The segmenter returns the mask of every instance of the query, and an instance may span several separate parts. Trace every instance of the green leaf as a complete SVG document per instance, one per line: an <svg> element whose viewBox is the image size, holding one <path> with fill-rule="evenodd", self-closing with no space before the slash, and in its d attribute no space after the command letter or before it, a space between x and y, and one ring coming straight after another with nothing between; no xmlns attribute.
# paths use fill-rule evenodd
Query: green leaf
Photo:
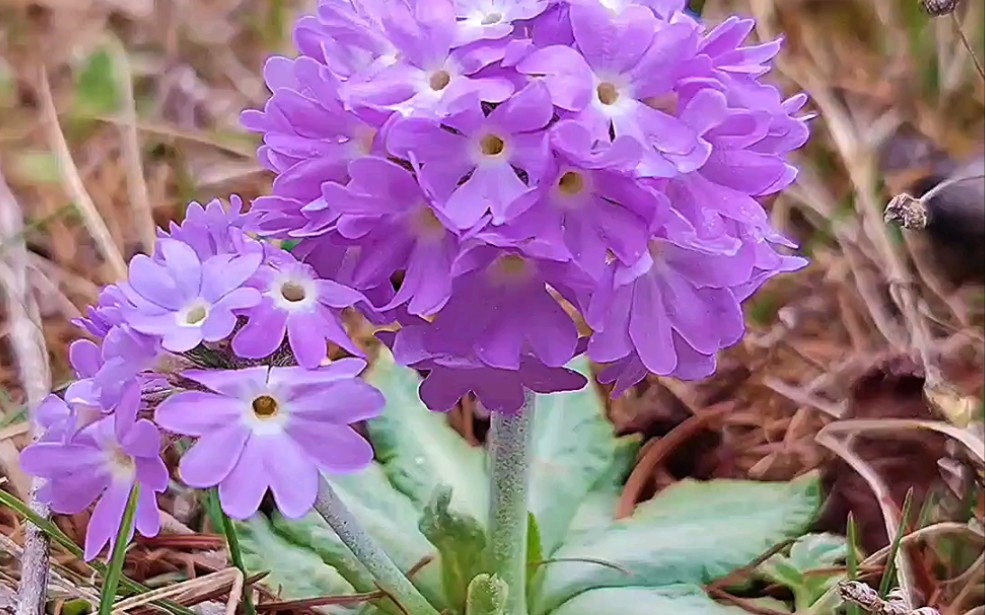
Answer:
<svg viewBox="0 0 985 615"><path fill-rule="evenodd" d="M452 493L448 487L440 487L426 508L419 524L420 531L439 551L441 558L440 563L444 592L453 608L460 609L465 607L467 585L483 567L484 550L486 546L486 538L484 528L473 518L461 513L454 512L449 509Z"/></svg>
<svg viewBox="0 0 985 615"><path fill-rule="evenodd" d="M564 542L575 542L580 534L602 530L613 523L616 509L624 483L636 462L642 439L639 435L620 437L616 442L615 455L610 465L599 478L592 490L580 504L569 526Z"/></svg>
<svg viewBox="0 0 985 615"><path fill-rule="evenodd" d="M757 569L757 574L771 581L788 587L794 595L797 610L806 610L818 600L837 579L840 575L835 572L828 574L808 574L813 571L832 567L846 558L847 550L845 538L832 534L811 534L798 539L789 549L789 554L779 553L774 555L761 564Z"/></svg>
<svg viewBox="0 0 985 615"><path fill-rule="evenodd" d="M557 393L536 396L531 474L530 507L540 526L544 554L550 556L561 543L577 511L579 505L615 460L617 442L612 425L605 416L602 400L593 386L589 385L580 391ZM568 366L589 377L588 360L581 357Z"/></svg>
<svg viewBox="0 0 985 615"><path fill-rule="evenodd" d="M583 534L571 543L563 545L552 557L559 560L599 560L614 564L616 568L577 561L560 561L545 567L544 582L535 603L535 614L548 612L574 596L592 588L637 586L658 587L680 583L701 585L726 575L736 568L747 564L777 543L800 534L813 518L819 504L820 494L817 477L810 475L789 483L769 483L724 480L708 482L683 481L665 490L655 498L638 506L634 516L614 523L606 530Z"/></svg>
<svg viewBox="0 0 985 615"><path fill-rule="evenodd" d="M481 449L472 447L449 426L443 415L430 412L419 399L417 391L420 379L414 370L396 365L388 353L382 352L366 380L382 391L386 398L386 407L381 417L369 422L368 429L378 458L382 463L386 474L395 487L410 498L420 511L424 509L438 486L445 485L451 488L453 496L452 509L468 514L484 524L488 511L487 476L484 453Z"/></svg>
<svg viewBox="0 0 985 615"><path fill-rule="evenodd" d="M110 615L116 600L117 590L119 586L126 554L127 547L130 541L137 506L141 487L140 482L134 482L129 492L123 515L112 550L107 572L100 597L99 610L99 615Z"/></svg>
<svg viewBox="0 0 985 615"><path fill-rule="evenodd" d="M76 77L75 92L76 111L85 114L97 115L112 113L118 108L121 98L115 74L115 69L112 56L107 49L99 49L90 55Z"/></svg>
<svg viewBox="0 0 985 615"><path fill-rule="evenodd" d="M797 540L790 549L789 562L802 572L831 567L845 560L847 553L846 539L838 535L827 533L806 535Z"/></svg>
<svg viewBox="0 0 985 615"><path fill-rule="evenodd" d="M290 542L274 531L269 520L261 515L257 515L247 521L236 524L244 564L251 574L268 571L268 575L261 582L285 600L350 594L356 591L337 570L323 562L315 552Z"/></svg>
<svg viewBox="0 0 985 615"><path fill-rule="evenodd" d="M435 555L435 549L418 529L419 513L407 497L392 487L379 464L373 464L359 473L331 476L330 482L338 495L371 536L377 541L400 569L407 572L426 558ZM372 591L376 589L371 576L321 517L313 513L299 520L288 520L278 515L274 517L273 526L278 533L294 544L314 552L326 563L336 568L358 592ZM441 589L440 562L434 561L414 575L413 582L431 602L440 608L446 604Z"/></svg>
<svg viewBox="0 0 985 615"><path fill-rule="evenodd" d="M505 615L508 590L506 583L497 577L483 573L476 576L468 585L466 611L466 615Z"/></svg>
<svg viewBox="0 0 985 615"><path fill-rule="evenodd" d="M595 589L579 594L552 612L552 615L598 615L607 614L632 615L655 615L659 614L688 615L748 615L744 610L714 602L698 587L686 585L676 585L658 588L632 587Z"/></svg>

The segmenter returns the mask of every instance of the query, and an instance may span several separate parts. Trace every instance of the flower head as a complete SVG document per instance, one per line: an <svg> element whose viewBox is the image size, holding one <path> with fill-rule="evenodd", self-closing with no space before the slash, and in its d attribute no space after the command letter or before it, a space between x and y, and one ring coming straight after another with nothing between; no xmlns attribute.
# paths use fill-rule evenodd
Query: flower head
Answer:
<svg viewBox="0 0 985 615"><path fill-rule="evenodd" d="M85 427L68 440L43 440L28 447L21 453L20 462L26 472L49 480L39 495L54 511L65 514L77 514L98 499L87 528L84 559L91 560L108 544L113 544L119 529L130 493L137 482L141 488L136 508L135 529L145 536L156 536L160 524L156 496L167 488L168 473L160 454L161 440L159 430L148 420L121 421L120 415L101 419Z"/></svg>
<svg viewBox="0 0 985 615"><path fill-rule="evenodd" d="M180 467L181 480L195 488L218 486L221 505L230 516L242 519L255 513L268 487L282 513L292 519L308 513L316 497L319 472L351 472L363 468L372 460L373 450L349 424L377 416L385 403L380 393L356 377L366 363L357 359L344 359L313 370L296 367L256 367L238 370L196 370L185 372L183 376L205 387L206 391L182 391L165 400L155 411L156 424L174 433L197 437L199 441L183 456Z"/></svg>
<svg viewBox="0 0 985 615"><path fill-rule="evenodd" d="M193 348L203 341L217 341L229 336L236 324L234 310L252 307L261 301L258 290L242 286L254 274L262 259L261 254L253 252L239 255L223 254L210 257L203 262L191 247L177 240L167 239L159 241L160 262L140 254L131 260L128 283L120 287L131 304L123 307L124 320L137 332L161 337L163 348L173 352L183 352Z"/></svg>

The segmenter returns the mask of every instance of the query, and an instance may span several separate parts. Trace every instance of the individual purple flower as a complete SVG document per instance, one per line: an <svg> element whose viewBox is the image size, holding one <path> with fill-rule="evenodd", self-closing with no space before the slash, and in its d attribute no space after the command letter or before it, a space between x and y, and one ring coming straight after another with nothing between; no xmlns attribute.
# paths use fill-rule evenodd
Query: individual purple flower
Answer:
<svg viewBox="0 0 985 615"><path fill-rule="evenodd" d="M689 62L695 55L698 42L698 26L684 22L670 23L660 21L646 6L628 5L619 13L592 3L572 3L569 8L572 31L577 48L563 44L553 45L536 50L517 64L517 70L525 74L542 77L556 106L567 111L597 138L630 136L644 148L638 173L651 177L669 177L701 168L712 150L702 135L719 121L726 108L724 96L712 89L697 94L683 105L679 116L662 110L661 97L672 94L678 81L689 76L700 76L700 65Z"/></svg>
<svg viewBox="0 0 985 615"><path fill-rule="evenodd" d="M436 315L422 342L429 352L448 356L475 357L489 367L511 370L519 369L522 357L529 353L548 367L562 367L576 355L578 333L574 322L550 291L548 283L558 292L573 300L589 282L572 264L535 256L532 243L525 252L517 249L500 249L487 245L478 245L463 253L455 263L456 275L450 302ZM553 246L542 246L549 251Z"/></svg>
<svg viewBox="0 0 985 615"><path fill-rule="evenodd" d="M341 97L341 84L329 69L309 57L295 59L271 58L264 68L265 79L273 94L262 111L248 110L241 115L241 122L247 130L263 133L264 143L257 152L262 164L278 174L273 186L273 194L260 197L253 202L250 215L250 228L266 236L287 236L288 232L305 226L302 208L321 200L321 187L324 182L345 180L349 162L361 156L380 151L378 135L388 115L366 109L350 110Z"/></svg>
<svg viewBox="0 0 985 615"><path fill-rule="evenodd" d="M365 157L350 164L348 185L326 184L323 189L325 199L339 215L335 227L341 235L359 245L359 257L353 271L354 284L360 288L370 288L389 283L390 277L400 269L404 274L399 290L387 303L377 307L384 312L406 303L410 313L416 315L430 315L441 309L448 300L451 290L451 268L459 249L459 238L445 227L451 225L439 219L441 212L432 208L431 199L412 174L397 164L381 158Z"/></svg>
<svg viewBox="0 0 985 615"><path fill-rule="evenodd" d="M158 242L161 263L142 255L135 256L130 263L128 283L120 287L132 305L123 307L125 320L137 332L161 337L163 347L172 352L183 352L193 348L203 341L217 342L228 336L237 324L234 310L249 308L259 303L262 297L257 290L242 286L258 268L263 255L256 252L240 255L217 255L201 261L193 249L185 243L169 239Z"/></svg>
<svg viewBox="0 0 985 615"><path fill-rule="evenodd" d="M552 140L558 157L553 170L538 190L523 198L531 205L507 225L492 228L489 232L516 239L538 237L553 244L566 246L572 259L584 270L594 277L600 275L611 253L627 265L637 262L646 250L650 224L658 209L669 207L669 201L662 192L647 189L627 173L635 167L640 157L640 148L634 140L622 136L599 150L594 150L588 132L580 125L567 119L554 127Z"/></svg>
<svg viewBox="0 0 985 615"><path fill-rule="evenodd" d="M455 45L461 45L485 39L501 39L511 34L515 30L514 22L535 18L546 10L551 4L550 0L457 0L455 4L458 20L454 41Z"/></svg>
<svg viewBox="0 0 985 615"><path fill-rule="evenodd" d="M753 276L754 253L743 249L742 242L734 238L723 237L715 241L705 241L697 237L684 221L671 219L659 237L651 240L650 249L635 265L626 266L614 261L602 279L586 314L586 319L595 332L588 345L589 357L601 363L619 363L617 370L633 374L633 379L623 375L618 379L631 385L648 373L693 379L709 375L714 369L714 358L718 351L739 341L744 333L744 320L739 301L731 289L747 283Z"/></svg>
<svg viewBox="0 0 985 615"><path fill-rule="evenodd" d="M550 167L550 153L547 134L543 129L553 118L553 109L547 89L541 83L534 83L485 116L477 104L442 121L458 132L450 132L432 120L421 118L408 118L394 125L389 134L387 145L392 154L421 164L420 176L434 191L438 202L436 206L443 216L460 229L467 229L477 224L487 212L491 212L494 225L507 221L510 205L539 182ZM527 181L520 178L516 169L523 170Z"/></svg>
<svg viewBox="0 0 985 615"><path fill-rule="evenodd" d="M428 372L419 389L420 399L433 411L444 412L453 408L463 396L473 392L486 410L493 412L515 413L523 406L526 390L545 394L557 392L580 390L588 381L578 372L562 367L547 366L532 353L523 354L516 369L504 369L491 367L482 362L474 353L469 355L445 354L428 350L426 342L430 325L419 324L404 327L395 335L377 334L392 347L395 359L398 363Z"/></svg>
<svg viewBox="0 0 985 615"><path fill-rule="evenodd" d="M245 236L244 229L250 218L243 212L243 201L238 195L232 195L229 200L229 206L225 208L219 199L214 199L204 206L197 202L192 202L187 206L182 224L171 222L167 233L159 230L159 236L163 238L171 238L187 244L194 249L199 258L203 260L215 255L242 252L248 244L254 243Z"/></svg>
<svg viewBox="0 0 985 615"><path fill-rule="evenodd" d="M300 53L326 65L339 79L346 80L352 77L371 75L396 61L397 50L385 34L382 21L392 0L319 0L316 15L299 18L294 31L294 41Z"/></svg>
<svg viewBox="0 0 985 615"><path fill-rule="evenodd" d="M270 249L267 263L260 266L248 284L263 294L258 304L241 312L249 320L233 338L232 349L240 357L257 359L269 356L280 346L286 334L290 346L296 359L301 366L311 368L319 366L327 357L326 339L354 354L363 355L343 328L340 318L340 311L366 299L361 293L335 281L319 278L312 267L296 260L291 254L281 250Z"/></svg>
<svg viewBox="0 0 985 615"><path fill-rule="evenodd" d="M412 3L393 3L383 23L388 37L396 47L398 61L363 80L355 79L346 82L345 97L355 106L368 106L399 111L405 115L419 115L427 117L442 117L454 110L463 97L474 96L483 101L497 103L505 101L514 91L513 82L500 76L479 76L480 71L503 58L503 45L479 45L453 49L459 32L453 0L417 0Z"/></svg>
<svg viewBox="0 0 985 615"><path fill-rule="evenodd" d="M121 308L127 301L118 285L112 284L106 286L100 291L96 306L88 306L86 316L72 320L74 324L96 338L104 338L112 328L124 322Z"/></svg>
<svg viewBox="0 0 985 615"><path fill-rule="evenodd" d="M199 438L196 444L181 458L179 475L187 485L198 488L217 487L222 508L233 518L244 519L255 513L269 487L279 509L287 518L298 518L312 509L318 489L319 471L343 473L361 470L373 460L372 448L349 424L378 416L385 402L381 393L356 377L366 366L360 359L343 359L312 371L298 367L256 367L238 370L190 371L182 375L206 387L209 391L185 391L168 398L156 409L155 422L169 431Z"/></svg>
<svg viewBox="0 0 985 615"><path fill-rule="evenodd" d="M121 424L119 417L107 417L89 425L67 440L43 440L29 446L21 453L20 463L26 473L49 479L38 497L48 503L56 513L77 514L97 500L87 529L84 556L87 561L95 558L106 545L115 542L130 493L135 483L139 483L141 488L136 507L135 530L145 536L156 536L160 525L156 496L167 488L168 470L160 456L161 438L158 429L149 421L143 419Z"/></svg>

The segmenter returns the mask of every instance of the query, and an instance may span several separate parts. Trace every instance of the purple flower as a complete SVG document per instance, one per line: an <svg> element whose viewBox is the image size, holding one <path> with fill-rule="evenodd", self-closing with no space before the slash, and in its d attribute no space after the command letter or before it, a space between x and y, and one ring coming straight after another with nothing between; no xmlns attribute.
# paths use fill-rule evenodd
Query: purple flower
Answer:
<svg viewBox="0 0 985 615"><path fill-rule="evenodd" d="M450 225L439 218L442 214L432 206L431 200L410 172L396 164L381 158L365 157L350 164L350 181L346 187L336 184L326 184L323 189L325 201L332 204L332 209L340 214L336 226L339 233L360 246L358 260L353 271L353 283L360 288L371 288L389 283L390 277L399 270L405 271L398 293L379 309L386 311L406 303L410 313L416 315L434 314L448 301L451 290L451 266L460 249L457 236L445 228Z"/></svg>
<svg viewBox="0 0 985 615"><path fill-rule="evenodd" d="M155 421L170 432L198 437L198 442L181 458L180 475L185 484L199 489L218 485L221 507L233 518L244 519L256 512L267 489L271 489L278 507L287 518L298 518L309 511L316 497L319 470L337 473L354 472L368 465L374 456L371 446L348 425L377 416L384 405L383 395L356 377L366 365L361 359L342 359L319 369L257 367L231 371L190 371L182 374L210 390L181 392L165 400L156 410Z"/></svg>
<svg viewBox="0 0 985 615"><path fill-rule="evenodd" d="M593 277L600 276L611 253L626 265L637 262L646 250L650 223L658 209L669 207L669 201L663 193L648 189L625 172L636 166L640 156L640 149L632 139L621 137L599 151L593 151L587 131L579 124L566 120L557 125L553 132L557 161L552 171L537 191L524 198L531 205L507 225L491 229L491 233L517 240L533 237L566 247L572 260Z"/></svg>
<svg viewBox="0 0 985 615"><path fill-rule="evenodd" d="M121 308L127 301L118 285L107 285L100 292L96 306L88 306L87 311L87 316L79 318L73 321L74 324L96 338L103 338L115 326L124 322Z"/></svg>
<svg viewBox="0 0 985 615"><path fill-rule="evenodd" d="M267 84L274 93L262 111L250 110L242 112L241 121L244 127L263 134L264 143L257 152L261 162L278 175L274 182L272 195L260 197L252 204L250 226L265 235L284 235L305 225L305 219L301 212L304 207L321 200L321 185L326 181L345 181L348 162L379 150L377 136L386 118L385 114L362 109L357 112L348 109L341 96L341 84L329 69L310 58L303 57L296 60L273 58L267 62L264 72Z"/></svg>
<svg viewBox="0 0 985 615"><path fill-rule="evenodd" d="M420 398L431 410L442 412L450 410L464 395L473 392L487 411L514 413L522 407L526 390L544 393L579 390L586 385L587 379L577 372L563 367L549 367L532 354L524 353L516 369L501 369L488 366L474 354L466 355L434 353L425 348L429 325L404 326L394 337L379 334L393 347L394 357L398 363L429 372L419 387Z"/></svg>
<svg viewBox="0 0 985 615"><path fill-rule="evenodd" d="M299 364L309 368L318 367L327 357L326 340L333 342L354 354L363 355L345 331L340 320L341 310L365 299L362 294L340 283L318 277L311 266L301 263L288 253L278 250L257 271L249 283L263 295L258 304L241 312L250 320L233 338L232 349L241 357L259 359L272 354L281 344L286 334L291 348Z"/></svg>
<svg viewBox="0 0 985 615"><path fill-rule="evenodd" d="M456 27L455 44L460 45L484 39L501 39L511 34L515 30L514 21L534 19L546 10L552 3L548 0L456 0L456 11L459 19Z"/></svg>
<svg viewBox="0 0 985 615"><path fill-rule="evenodd" d="M196 202L190 202L186 209L184 221L180 225L170 222L169 233L158 231L161 238L171 238L187 244L194 249L199 258L203 261L218 254L230 254L243 251L252 241L247 238L243 230L249 219L243 212L243 200L234 194L230 197L229 208L224 208L220 199L214 199L204 206Z"/></svg>
<svg viewBox="0 0 985 615"><path fill-rule="evenodd" d="M115 542L133 484L140 482L141 489L136 508L135 529L145 536L155 536L159 529L159 514L155 494L165 491L168 481L168 473L160 454L161 439L158 429L149 421L143 419L122 424L118 417L108 417L89 425L67 440L43 440L28 447L21 453L20 462L26 473L50 479L38 496L56 512L64 514L77 514L99 499L90 519L85 542L85 560L92 560L106 545Z"/></svg>
<svg viewBox="0 0 985 615"><path fill-rule="evenodd" d="M661 110L661 97L672 93L677 81L699 70L687 62L694 56L698 42L698 28L690 23L662 23L647 6L629 5L618 15L598 4L571 4L569 11L576 46L554 45L536 50L517 65L517 70L527 75L542 75L556 106L567 111L599 140L611 135L632 137L643 147L643 155L638 172L643 176L669 177L701 168L712 149L702 136L725 112L725 97L713 90L704 91L683 107L679 117Z"/></svg>
<svg viewBox="0 0 985 615"><path fill-rule="evenodd" d="M385 34L381 20L388 12L389 0L319 0L317 15L302 17L298 22L294 32L295 43L301 54L310 57L327 66L339 79L346 80L353 76L371 74L395 62L397 50Z"/></svg>
<svg viewBox="0 0 985 615"><path fill-rule="evenodd" d="M166 239L158 242L162 263L142 255L135 256L130 263L129 281L120 287L132 305L124 307L124 319L137 332L161 337L163 348L173 352L182 352L192 349L203 341L221 341L231 333L237 322L233 310L248 308L260 303L261 297L257 290L242 286L255 272L263 256L256 252L239 255L217 255L201 261L193 249L186 244L175 240Z"/></svg>
<svg viewBox="0 0 985 615"><path fill-rule="evenodd" d="M396 48L396 62L362 80L355 78L346 83L346 95L353 105L363 105L400 111L403 115L421 115L425 117L444 117L465 96L476 96L483 101L498 103L509 98L514 89L512 81L498 76L480 77L476 73L503 58L503 45L481 45L454 49L459 32L453 0L416 0L412 3L393 3L383 23L387 35Z"/></svg>
<svg viewBox="0 0 985 615"><path fill-rule="evenodd" d="M428 351L437 354L464 357L474 356L489 367L511 370L519 369L522 357L529 353L548 367L562 367L575 356L578 339L575 323L551 293L547 283L560 293L572 298L587 281L577 270L566 263L533 256L515 249L503 250L487 246L476 246L462 254L456 263L457 274L450 302L437 314L422 343Z"/></svg>
<svg viewBox="0 0 985 615"><path fill-rule="evenodd" d="M443 216L460 229L467 229L477 224L487 212L491 212L493 224L501 224L509 218L509 206L539 182L550 167L550 153L547 136L543 129L552 119L553 110L547 90L540 83L534 83L485 116L477 105L470 105L466 110L444 119L443 123L458 131L450 132L434 121L422 118L409 118L398 123L392 128L387 141L388 151L404 159L421 163L420 174L426 184L432 187L438 200L436 206ZM516 169L522 170L526 176L526 182L519 176Z"/></svg>

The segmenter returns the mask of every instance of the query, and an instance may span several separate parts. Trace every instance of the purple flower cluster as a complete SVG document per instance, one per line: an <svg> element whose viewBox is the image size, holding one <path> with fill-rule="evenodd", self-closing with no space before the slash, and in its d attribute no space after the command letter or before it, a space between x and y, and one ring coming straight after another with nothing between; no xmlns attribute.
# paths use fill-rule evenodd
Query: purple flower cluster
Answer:
<svg viewBox="0 0 985 615"><path fill-rule="evenodd" d="M73 343L70 358L79 380L38 407L35 418L44 435L22 455L24 470L49 480L41 496L59 513L77 513L97 500L85 546L89 559L114 539L133 484L141 484L135 530L151 536L159 526L155 497L169 485L161 449L192 438L178 474L192 488L216 488L224 511L239 519L255 513L267 490L287 517L303 516L315 502L319 472L352 472L370 464L374 451L350 425L379 414L383 395L358 378L366 363L343 325L342 312L352 307L376 325L401 325L379 335L400 363L427 371L419 395L434 410L448 410L470 391L492 412L517 412L528 390L543 393L580 389L587 380L565 366L580 353L606 366L600 377L618 394L650 373L692 379L712 374L718 351L738 342L745 331L740 304L770 277L806 264L781 250L794 246L772 228L759 200L788 186L797 175L787 156L809 138L802 94L787 99L761 79L780 44L744 45L754 23L733 18L710 30L683 11L683 0L320 0L317 15L300 19L295 30L298 58L271 58L264 71L272 96L262 111L246 111L241 121L263 136L259 160L277 175L270 195L257 199L247 214L241 201L190 205L183 223L161 232L154 254L133 257L126 280L105 288L80 325L94 340ZM289 252L256 237L296 241ZM355 357L329 361L330 344Z"/></svg>
<svg viewBox="0 0 985 615"><path fill-rule="evenodd" d="M294 34L300 57L270 59L264 73L272 95L263 110L243 113L243 125L263 135L259 159L277 175L271 195L255 200L250 228L262 235L300 240L299 253L320 275L347 284L368 298L364 310L378 323L397 321L403 328L388 340L399 362L430 371L420 393L430 408L444 411L470 390L492 411L516 411L526 388L546 392L580 388L585 381L564 367L579 351L607 366L601 377L619 393L651 373L698 379L714 372L717 352L739 341L745 331L740 304L772 275L801 268L806 262L777 250L793 245L773 229L759 200L788 186L798 173L786 158L809 138L803 94L784 99L776 88L760 81L781 44L745 45L754 22L732 17L711 30L684 12L684 0L321 0L316 15L299 20ZM581 340L572 312L580 313L592 333Z"/></svg>
<svg viewBox="0 0 985 615"><path fill-rule="evenodd" d="M350 472L365 467L374 457L370 446L349 424L376 416L385 404L380 393L357 377L366 362L357 358L328 361L329 340L353 354L362 354L341 326L341 310L366 300L360 292L321 277L290 253L250 237L243 229L246 219L236 198L227 209L215 200L207 206L190 204L184 223L161 233L154 255L133 257L127 281L104 288L98 303L78 325L100 341L78 340L70 347L70 359L78 377L61 396L51 395L37 408L34 419L43 432L38 442L24 449L20 461L26 472L48 479L40 497L61 513L76 514L97 500L87 534L85 554L89 560L114 541L134 483L142 485L136 508L135 530L148 537L160 529L156 496L168 487L169 475L161 456L163 448L184 435L197 440L182 458L178 476L191 488L217 487L222 508L233 518L246 518L256 512L268 488L284 515L295 518L309 512L316 497L318 472Z"/></svg>

